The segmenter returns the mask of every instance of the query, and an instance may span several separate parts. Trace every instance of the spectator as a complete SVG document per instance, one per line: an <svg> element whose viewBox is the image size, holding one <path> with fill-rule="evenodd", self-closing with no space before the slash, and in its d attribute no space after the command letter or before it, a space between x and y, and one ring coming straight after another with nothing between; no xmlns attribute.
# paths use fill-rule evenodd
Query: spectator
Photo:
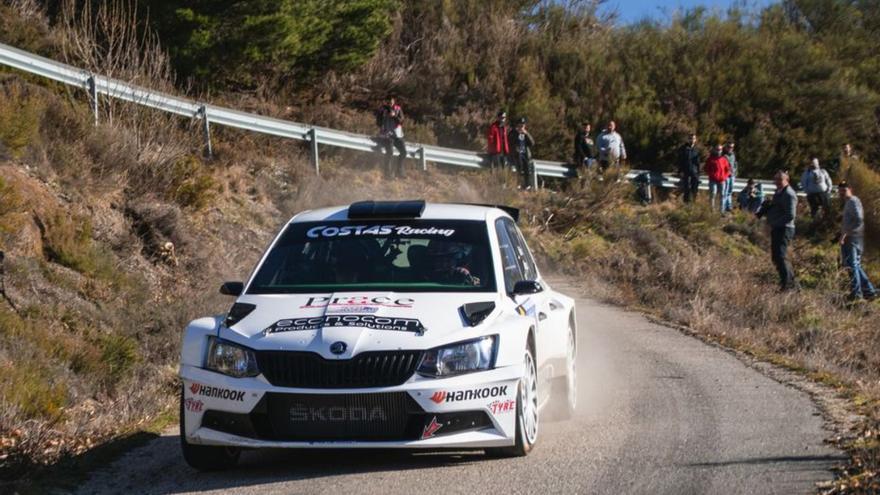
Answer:
<svg viewBox="0 0 880 495"><path fill-rule="evenodd" d="M761 206L757 213L759 217L766 216L771 229L771 258L779 274L780 284L780 290L785 291L798 288L794 275L793 268L788 258L788 247L794 238L795 230L795 220L797 204L797 195L789 183L790 179L788 173L784 171L778 171L774 177L776 188L773 198Z"/></svg>
<svg viewBox="0 0 880 495"><path fill-rule="evenodd" d="M718 198L719 211L723 203L723 198L726 193L727 180L730 175L730 166L726 159L722 153L723 149L721 144L717 144L712 153L707 159L705 166L705 170L709 180L710 206L715 209L716 198Z"/></svg>
<svg viewBox="0 0 880 495"><path fill-rule="evenodd" d="M499 168L503 169L506 165L507 157L510 153L508 138L507 116L506 112L502 110L496 116L496 120L490 125L487 137L489 162L492 169Z"/></svg>
<svg viewBox="0 0 880 495"><path fill-rule="evenodd" d="M591 124L587 122L583 122L581 130L577 132L574 141L574 164L577 169L583 168L588 171L591 169L595 154L595 143L591 136Z"/></svg>
<svg viewBox="0 0 880 495"><path fill-rule="evenodd" d="M738 170L738 164L735 153L735 143L731 141L728 141L723 148L723 155L727 160L730 167L730 175L727 180L724 197L723 195L721 208L722 212L731 212L733 208L732 200L734 184Z"/></svg>
<svg viewBox="0 0 880 495"><path fill-rule="evenodd" d="M833 186L831 179L827 171L821 168L818 158L813 158L811 163L802 175L800 183L801 189L807 193L807 199L810 209L811 218L815 219L820 207L823 209L823 213L827 216L830 208L830 200L829 196Z"/></svg>
<svg viewBox="0 0 880 495"><path fill-rule="evenodd" d="M680 180L680 184L685 202L690 202L696 198L699 183L700 159L700 153L696 146L697 140L696 134L691 134L687 143L681 146L678 153L678 169Z"/></svg>
<svg viewBox="0 0 880 495"><path fill-rule="evenodd" d="M748 211L752 213L756 213L760 207L763 200L763 185L759 183L756 184L754 179L749 178L746 186L739 192L738 199L739 207L743 210Z"/></svg>
<svg viewBox="0 0 880 495"><path fill-rule="evenodd" d="M522 117L517 121L515 128L510 132L509 139L511 151L511 161L519 173L521 178L521 189L536 188L534 173L534 164L532 160L532 149L535 144L534 140L527 129L527 125L526 118Z"/></svg>
<svg viewBox="0 0 880 495"><path fill-rule="evenodd" d="M610 121L607 126L598 137L598 150L600 170L604 173L610 165L619 169L621 161L627 158L624 142L620 134L616 132L616 122Z"/></svg>
<svg viewBox="0 0 880 495"><path fill-rule="evenodd" d="M843 145L840 155L833 167L838 179L841 181L846 181L853 162L859 158L857 154L855 153L851 144L847 143Z"/></svg>
<svg viewBox="0 0 880 495"><path fill-rule="evenodd" d="M385 104L382 105L376 113L376 122L379 129L379 135L380 141L385 151L385 155L384 170L386 177L403 177L403 163L406 157L406 149L402 124L404 116L401 106L397 104L395 95L389 95ZM391 164L394 148L396 148L399 154L394 171L391 167Z"/></svg>
<svg viewBox="0 0 880 495"><path fill-rule="evenodd" d="M860 263L864 247L864 233L865 229L864 216L864 211L861 201L853 193L851 186L845 182L841 182L838 187L839 197L844 203L842 226L840 241L842 258L845 265L851 272L851 284L850 299L854 301L864 298L871 300L877 298L877 291L868 278Z"/></svg>

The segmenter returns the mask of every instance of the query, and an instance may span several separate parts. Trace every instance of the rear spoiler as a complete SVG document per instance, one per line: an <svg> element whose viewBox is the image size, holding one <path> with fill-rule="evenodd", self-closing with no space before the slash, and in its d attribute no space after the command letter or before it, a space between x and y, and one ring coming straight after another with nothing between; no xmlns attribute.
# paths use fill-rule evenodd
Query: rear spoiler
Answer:
<svg viewBox="0 0 880 495"><path fill-rule="evenodd" d="M508 214L515 222L519 221L520 214L520 210L511 206L492 204L468 203L459 203L466 205L483 207L496 208L501 210Z"/></svg>

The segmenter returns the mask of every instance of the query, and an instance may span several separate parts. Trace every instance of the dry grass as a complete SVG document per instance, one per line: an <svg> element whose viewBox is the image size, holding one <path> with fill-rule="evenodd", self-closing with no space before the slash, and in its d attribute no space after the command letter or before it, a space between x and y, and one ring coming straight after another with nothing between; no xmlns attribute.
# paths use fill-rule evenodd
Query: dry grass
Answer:
<svg viewBox="0 0 880 495"><path fill-rule="evenodd" d="M610 302L638 307L674 323L684 325L709 338L773 361L785 363L819 380L840 387L841 393L860 399L855 406L870 418L845 446L855 455L848 475L834 490L879 490L877 475L880 459L876 437L880 424L880 327L880 304L846 304L848 274L838 267L838 247L833 243L834 230L800 221L792 252L794 266L804 289L796 293L778 294L776 275L769 258L769 236L764 223L741 213L722 218L702 203L687 205L668 203L644 207L634 206L626 188L606 189L601 184L588 189L576 189L567 194L544 194L528 199L526 209L541 212L529 227L533 246L540 246L547 260L575 277L611 284L600 293L610 297ZM853 169L850 176L866 203L873 205L880 182L873 171Z"/></svg>

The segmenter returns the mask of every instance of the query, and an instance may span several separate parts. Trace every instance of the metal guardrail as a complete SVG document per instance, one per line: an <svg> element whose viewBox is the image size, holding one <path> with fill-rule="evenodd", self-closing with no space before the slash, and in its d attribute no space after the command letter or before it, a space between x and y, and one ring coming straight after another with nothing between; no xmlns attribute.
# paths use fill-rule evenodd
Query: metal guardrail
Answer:
<svg viewBox="0 0 880 495"><path fill-rule="evenodd" d="M0 64L86 90L89 94L96 124L98 120L98 96L102 95L190 118L202 120L207 150L211 151L210 125L221 125L286 138L310 142L313 165L320 172L320 166L318 145L330 146L368 152L380 151L380 144L374 137L277 119L238 111L214 105L204 104L144 88L118 80L98 75L0 43ZM427 162L471 168L482 168L487 164L485 155L476 152L415 143L407 143L407 157L419 160L422 169L427 169ZM578 173L570 166L561 162L534 160L536 175L553 178L574 178ZM677 186L677 180L663 175L662 180L655 177L654 186L673 188ZM765 194L771 193L776 189L772 182L762 181ZM631 180L644 171L631 169L625 176ZM745 181L737 180L734 187L737 191L745 187ZM708 189L708 182L703 176L700 189Z"/></svg>

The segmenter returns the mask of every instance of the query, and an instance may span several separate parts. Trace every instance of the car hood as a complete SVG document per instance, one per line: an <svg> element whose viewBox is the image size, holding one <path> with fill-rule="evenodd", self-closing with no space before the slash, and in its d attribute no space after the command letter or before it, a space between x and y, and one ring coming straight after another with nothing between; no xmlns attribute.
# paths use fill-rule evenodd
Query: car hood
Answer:
<svg viewBox="0 0 880 495"><path fill-rule="evenodd" d="M497 293L410 293L388 292L338 292L332 293L269 295L244 295L237 302L257 305L253 312L229 328L221 327L219 335L258 350L302 350L316 352L329 359L345 359L362 352L375 350L424 349L477 336L498 314L498 308L476 327L469 326L461 310L463 304L479 302L499 303ZM343 341L345 350L338 354L330 353L330 345Z"/></svg>

